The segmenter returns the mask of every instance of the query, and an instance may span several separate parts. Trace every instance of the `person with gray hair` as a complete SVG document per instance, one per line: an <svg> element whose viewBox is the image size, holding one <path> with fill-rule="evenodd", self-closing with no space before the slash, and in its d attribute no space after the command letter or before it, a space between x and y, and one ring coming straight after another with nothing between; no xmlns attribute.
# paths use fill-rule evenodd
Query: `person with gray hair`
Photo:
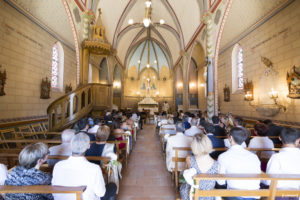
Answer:
<svg viewBox="0 0 300 200"><path fill-rule="evenodd" d="M71 129L67 129L63 131L61 135L62 143L62 144L50 147L49 150L49 155L56 155L65 156L69 156L72 154L71 145L71 141L75 134L75 130ZM48 159L47 162L49 166L54 166L58 161L59 160L53 159Z"/></svg>
<svg viewBox="0 0 300 200"><path fill-rule="evenodd" d="M191 121L191 127L189 129L185 130L184 134L187 136L193 136L200 133L202 133L204 132L197 127L198 121L196 118L193 118Z"/></svg>
<svg viewBox="0 0 300 200"><path fill-rule="evenodd" d="M42 143L37 143L26 146L20 153L19 156L19 166L15 167L8 175L5 181L5 185L19 186L32 185L47 185L51 184L51 176L39 170L40 166L47 160L48 154L48 148L46 144ZM52 194L25 194L22 193L18 194L5 194L5 200L14 200L18 199L35 200L53 200Z"/></svg>
<svg viewBox="0 0 300 200"><path fill-rule="evenodd" d="M71 142L72 155L66 160L61 161L57 163L54 167L53 174L52 185L69 186L74 186L74 187L83 185L87 186L86 190L83 192L82 197L83 200L99 200L101 197L101 200L113 200L115 199L117 187L114 183L110 183L105 186L105 184L100 166L90 162L84 157L85 153L90 147L90 139L84 132L80 132L74 136ZM75 200L75 196L72 194L54 194L54 200L64 200L66 199L71 200Z"/></svg>
<svg viewBox="0 0 300 200"><path fill-rule="evenodd" d="M176 135L168 137L167 141L166 150L166 164L168 171L172 172L172 171L175 166L173 161L172 163L172 157L176 156L175 155L175 151L174 153L173 147L190 147L193 138L189 137L183 134L184 129L184 125L183 122L177 122L176 125ZM186 151L180 151L179 153L179 157L186 157L188 154L188 152ZM183 171L185 167L185 164L183 163L179 163L178 167L179 171Z"/></svg>

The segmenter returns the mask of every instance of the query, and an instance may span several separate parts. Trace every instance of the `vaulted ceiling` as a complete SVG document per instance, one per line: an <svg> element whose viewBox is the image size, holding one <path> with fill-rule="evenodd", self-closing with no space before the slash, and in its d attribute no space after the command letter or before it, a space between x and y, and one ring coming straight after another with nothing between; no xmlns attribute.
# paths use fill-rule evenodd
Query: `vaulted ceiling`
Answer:
<svg viewBox="0 0 300 200"><path fill-rule="evenodd" d="M42 24L43 24L62 40L74 47L74 41L70 24L65 10L63 5L63 1L74 4L83 10L90 8L95 11L101 7L102 13L102 21L105 28L108 41L117 52L117 56L122 65L127 65L129 56L132 50L139 44L148 38L156 42L169 55L171 64L175 64L180 56L180 51L186 49L188 45L194 39L198 29L201 25L201 17L209 4L216 5L219 0L152 0L152 12L151 17L152 23L149 28L145 28L142 23L145 13L145 0L4 0L13 3L21 7L28 13L34 17ZM289 3L294 0L235 0L229 13L227 21L225 25L221 42L221 49L227 46L233 41L255 24L271 13L277 11L281 5ZM133 19L133 24L128 24L129 19ZM160 19L165 20L164 24L159 23ZM83 31L77 29L77 32Z"/></svg>

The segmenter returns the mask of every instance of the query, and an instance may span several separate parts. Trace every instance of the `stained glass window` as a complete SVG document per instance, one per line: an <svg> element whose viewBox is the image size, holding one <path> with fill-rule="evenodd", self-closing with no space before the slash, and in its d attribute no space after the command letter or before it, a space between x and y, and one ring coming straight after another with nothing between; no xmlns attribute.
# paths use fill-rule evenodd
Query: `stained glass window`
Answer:
<svg viewBox="0 0 300 200"><path fill-rule="evenodd" d="M237 58L237 66L238 70L237 68L238 76L238 89L243 89L244 80L243 79L243 50L241 46L239 46L239 48Z"/></svg>
<svg viewBox="0 0 300 200"><path fill-rule="evenodd" d="M58 77L59 65L59 57L58 52L59 54L57 44L54 44L52 50L52 70L51 83L51 87L54 88L58 88L58 81L59 75Z"/></svg>

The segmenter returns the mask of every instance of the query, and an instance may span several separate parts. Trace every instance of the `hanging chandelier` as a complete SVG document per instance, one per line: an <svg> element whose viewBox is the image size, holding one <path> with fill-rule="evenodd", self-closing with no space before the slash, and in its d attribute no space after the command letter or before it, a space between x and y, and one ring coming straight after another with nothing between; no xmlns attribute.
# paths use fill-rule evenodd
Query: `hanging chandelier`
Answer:
<svg viewBox="0 0 300 200"><path fill-rule="evenodd" d="M147 0L145 3L146 6L145 11L145 16L143 20L143 23L145 27L149 27L149 26L151 22L151 13L152 9L151 4L152 4L151 0Z"/></svg>

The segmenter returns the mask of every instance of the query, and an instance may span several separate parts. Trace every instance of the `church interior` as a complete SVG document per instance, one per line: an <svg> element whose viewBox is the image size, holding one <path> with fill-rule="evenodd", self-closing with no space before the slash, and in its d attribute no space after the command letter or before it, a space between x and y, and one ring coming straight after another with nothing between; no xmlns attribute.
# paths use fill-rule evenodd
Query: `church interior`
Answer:
<svg viewBox="0 0 300 200"><path fill-rule="evenodd" d="M167 199L235 200L267 198L277 200L286 198L299 199L300 191L300 132L300 60L300 0L0 0L0 199L38 199L114 200ZM65 178L57 177L64 164L83 156L89 164L97 165L101 173L101 182L97 192L93 193L92 187L96 188L99 181L92 186L92 169L77 178L79 167L65 174ZM45 177L50 175L50 182L27 182L16 184L15 173L21 167L26 168L22 177L27 175L28 166L22 165L36 155L34 148L47 148L47 155L35 159L32 167ZM275 170L275 161L279 163L279 155L291 156L282 164L288 166ZM88 135L89 141L85 151L75 153L75 144L82 145ZM224 169L230 159L240 167ZM257 162L259 166L259 171L245 170ZM264 184L264 188L251 186L255 181ZM65 153L53 149L63 144ZM287 188L282 186L283 180L292 182ZM237 182L251 182L245 188ZM233 154L235 146L244 146ZM65 137L71 135L70 139L64 145ZM28 151L33 151L26 158L22 159ZM105 152L111 144L112 152ZM217 140L223 144L217 147ZM54 166L48 160L56 161ZM226 185L220 184L226 178ZM243 154L244 158L237 157Z"/></svg>

